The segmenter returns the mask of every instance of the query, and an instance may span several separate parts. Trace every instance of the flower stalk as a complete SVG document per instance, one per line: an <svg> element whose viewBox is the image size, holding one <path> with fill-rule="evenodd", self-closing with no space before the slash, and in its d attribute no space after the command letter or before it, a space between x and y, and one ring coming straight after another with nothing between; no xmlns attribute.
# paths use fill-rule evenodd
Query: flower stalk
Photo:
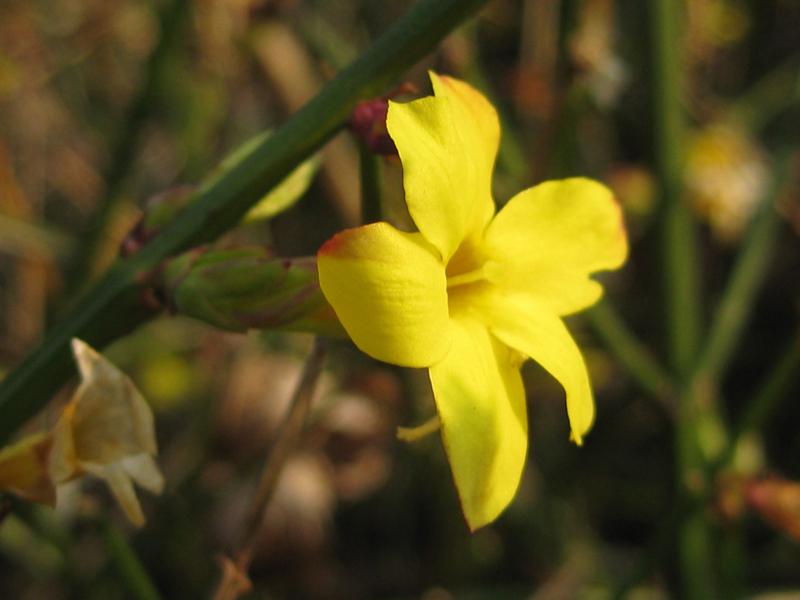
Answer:
<svg viewBox="0 0 800 600"><path fill-rule="evenodd" d="M327 352L327 346L321 338L315 338L313 346L308 356L298 384L292 397L288 410L275 441L270 450L255 494L251 502L243 529L242 540L233 560L223 559L223 576L214 595L214 600L234 600L250 588L247 574L262 527L266 509L274 492L283 468L291 452L297 444L307 421L317 383L322 372Z"/></svg>

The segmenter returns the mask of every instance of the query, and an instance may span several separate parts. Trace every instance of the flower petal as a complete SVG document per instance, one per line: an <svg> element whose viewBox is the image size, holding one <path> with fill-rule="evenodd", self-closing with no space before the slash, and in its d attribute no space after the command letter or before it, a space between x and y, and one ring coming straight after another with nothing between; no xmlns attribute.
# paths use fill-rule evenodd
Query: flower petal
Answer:
<svg viewBox="0 0 800 600"><path fill-rule="evenodd" d="M556 314L563 315L578 311L596 302L602 294L602 287L589 277L593 272L618 268L627 257L627 240L620 210L609 189L597 182L582 178L574 178L558 181L549 181L523 191L510 200L488 227L485 238L487 251L494 260L491 276L496 283L514 290L525 290L550 307Z"/></svg>
<svg viewBox="0 0 800 600"><path fill-rule="evenodd" d="M320 287L350 337L362 351L382 361L412 367L426 367L440 360L450 348L449 323L445 271L435 252L420 235L401 232L388 224L381 222L343 231L326 242L318 252L318 264Z"/></svg>
<svg viewBox="0 0 800 600"><path fill-rule="evenodd" d="M130 478L119 463L105 465L94 463L81 463L82 470L105 481L113 495L129 519L135 526L140 527L145 523L145 518Z"/></svg>
<svg viewBox="0 0 800 600"><path fill-rule="evenodd" d="M510 349L492 339L484 327L476 322L467 319L453 322L454 335L452 349L444 360L430 368L430 378L442 427L442 434L463 511L470 529L474 530L493 521L512 499L519 484L527 450L527 421L525 396L519 372L512 360Z"/></svg>
<svg viewBox="0 0 800 600"><path fill-rule="evenodd" d="M75 453L79 459L99 463L109 463L129 455L143 452L157 454L154 420L150 407L129 378L101 355L79 339L72 339L73 351L81 373L82 381L70 402L71 410L63 412L62 419L70 420Z"/></svg>
<svg viewBox="0 0 800 600"><path fill-rule="evenodd" d="M151 455L144 453L128 457L121 460L119 464L127 475L137 484L152 493L158 495L163 491L165 481L163 475L158 467L157 463Z"/></svg>
<svg viewBox="0 0 800 600"><path fill-rule="evenodd" d="M389 102L387 128L398 149L403 166L405 196L409 211L419 230L440 252L443 260L447 261L464 238L481 233L495 211L491 191L492 170L499 143L499 122L494 108L481 94L465 83L431 73L435 97L427 97L408 103Z"/></svg>
<svg viewBox="0 0 800 600"><path fill-rule="evenodd" d="M548 306L538 303L529 296L522 294L497 294L491 302L487 302L481 307L492 334L504 343L537 362L561 383L565 391L568 416L571 429L571 438L579 446L582 442L582 437L590 428L594 419L594 403L587 369L581 353L563 322Z"/></svg>
<svg viewBox="0 0 800 600"><path fill-rule="evenodd" d="M49 433L39 433L26 436L14 444L0 450L0 491L10 491L25 499L55 505L56 493L54 482L49 472L48 465L53 443L53 436Z"/></svg>

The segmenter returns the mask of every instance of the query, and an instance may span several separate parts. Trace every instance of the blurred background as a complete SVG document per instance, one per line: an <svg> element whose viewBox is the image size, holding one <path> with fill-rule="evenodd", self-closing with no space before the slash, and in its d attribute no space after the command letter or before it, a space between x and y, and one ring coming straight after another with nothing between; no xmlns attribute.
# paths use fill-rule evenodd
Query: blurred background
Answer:
<svg viewBox="0 0 800 600"><path fill-rule="evenodd" d="M9 372L92 279L107 267L149 198L171 187L200 181L226 154L258 132L278 126L403 13L411 1L235 0L4 0L0 5L0 373ZM658 399L637 385L581 315L568 321L588 360L598 403L597 423L581 449L569 443L562 389L530 361L524 369L531 419L530 457L516 500L496 523L472 535L463 521L438 435L410 444L395 440L395 427L420 424L435 412L426 374L376 363L344 342L334 349L314 406L311 425L281 478L251 570L254 589L247 598L533 598L605 598L627 586L639 599L674 596L677 562L669 548L654 546L674 504L673 418ZM126 538L164 598L208 598L219 575L218 556L231 551L259 473L311 342L308 336L271 333L229 334L181 317L164 317L112 345L106 354L135 381L156 412L161 465L168 483L162 498L143 495L148 522L139 532L127 525L102 484L89 482L65 492L58 510L19 505L0 523L0 590L6 599L107 599L132 597L119 536ZM490 97L502 114L503 138L494 181L498 205L526 186L550 178L584 174L609 183L624 208L633 252L624 270L604 279L609 299L654 356L664 356L662 284L653 147L652 75L646 4L637 0L494 0L475 20L452 35L406 78L427 95L427 68L468 80ZM800 3L792 0L690 0L685 3L684 106L691 126L685 145L685 192L699 227L704 310L711 315L752 218L773 187L775 149L796 142L800 114ZM705 515L722 540L720 561L733 595L800 598L800 483L800 387L788 385L761 433L753 434ZM797 339L800 286L800 203L796 176L781 188L778 249L720 394L725 420L736 420L792 335ZM265 243L284 256L311 255L333 232L360 220L358 148L346 131L322 150L319 171L299 203L271 221L241 227L226 240ZM402 222L402 181L398 160L383 162L384 215ZM30 428L54 421L58 408L50 408Z"/></svg>

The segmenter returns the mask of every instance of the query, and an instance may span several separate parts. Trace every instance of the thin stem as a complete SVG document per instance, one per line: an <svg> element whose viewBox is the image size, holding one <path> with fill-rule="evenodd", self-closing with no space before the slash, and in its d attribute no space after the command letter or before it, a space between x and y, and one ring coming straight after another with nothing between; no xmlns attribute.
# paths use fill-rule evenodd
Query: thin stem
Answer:
<svg viewBox="0 0 800 600"><path fill-rule="evenodd" d="M262 529L267 507L271 499L280 475L291 452L297 444L307 421L316 385L322 372L327 350L322 338L315 338L314 344L305 364L300 380L294 393L287 413L271 448L260 478L256 493L251 502L243 531L243 538L232 565L227 566L214 596L214 600L235 600L243 590L241 583L247 580L247 572Z"/></svg>
<svg viewBox="0 0 800 600"><path fill-rule="evenodd" d="M138 557L118 528L109 522L105 522L102 526L102 534L110 557L130 598L137 600L160 600L161 597Z"/></svg>
<svg viewBox="0 0 800 600"><path fill-rule="evenodd" d="M670 547L674 539L674 532L690 509L692 504L685 500L673 508L666 516L645 550L638 555L636 563L627 576L620 580L619 584L610 596L614 600L624 600L630 593L656 566Z"/></svg>
<svg viewBox="0 0 800 600"><path fill-rule="evenodd" d="M710 477L727 466L733 457L739 441L747 434L760 428L779 406L781 400L786 398L787 391L800 374L800 333L795 333L791 340L775 363L774 367L757 388L759 393L748 403L745 412L736 424L725 448L709 468ZM699 496L690 499L685 498L679 502L659 528L645 552L641 554L637 563L611 597L618 599L625 598L632 588L648 575L669 549L674 532L682 520L694 511L699 510L708 500L714 488L709 488Z"/></svg>
<svg viewBox="0 0 800 600"><path fill-rule="evenodd" d="M741 95L733 103L723 114L720 119L723 123L731 123L742 127L746 130L752 132L758 132L778 114L796 104L800 98L798 92L798 56L792 56L783 63L775 67L753 84Z"/></svg>
<svg viewBox="0 0 800 600"><path fill-rule="evenodd" d="M362 213L361 217L362 223L372 223L382 220L382 189L381 185L382 179L382 158L375 153L363 142L359 142L358 146L359 150Z"/></svg>
<svg viewBox="0 0 800 600"><path fill-rule="evenodd" d="M797 378L800 373L800 333L795 333L775 363L773 368L757 388L758 392L747 404L744 412L734 427L727 445L712 467L714 472L726 466L732 459L738 445L744 436L753 431L758 430L775 411L790 386Z"/></svg>
<svg viewBox="0 0 800 600"><path fill-rule="evenodd" d="M87 284L96 265L97 256L107 238L107 230L120 202L122 189L140 142L142 128L156 103L164 65L172 52L191 4L188 0L173 0L163 12L159 20L159 29L162 33L155 48L148 59L142 84L138 89L121 120L122 125L117 133L109 165L104 177L106 185L104 196L98 204L97 209L90 217L86 226L86 235L84 241L70 259L65 278L68 287L67 298Z"/></svg>
<svg viewBox="0 0 800 600"><path fill-rule="evenodd" d="M718 380L730 359L753 307L756 295L768 273L768 266L776 247L781 220L776 209L776 203L791 173L791 152L786 148L780 153L767 197L752 227L745 245L741 251L713 320L709 335L698 363L697 371L705 380L713 382Z"/></svg>
<svg viewBox="0 0 800 600"><path fill-rule="evenodd" d="M40 408L74 371L69 352L70 338L79 337L95 347L101 347L130 331L154 314L142 305L139 288L149 275L165 258L215 238L238 223L247 210L290 171L318 149L344 125L357 101L380 95L392 81L429 52L441 38L483 6L488 0L421 0L355 62L326 85L321 92L273 134L241 154L229 168L213 174L196 192L189 206L155 238L138 253L126 260L119 261L75 305L71 312L48 334L39 347L0 384L0 443Z"/></svg>
<svg viewBox="0 0 800 600"><path fill-rule="evenodd" d="M620 315L609 302L604 300L585 313L592 328L634 379L670 415L675 411L671 401L676 389L671 377L623 321Z"/></svg>

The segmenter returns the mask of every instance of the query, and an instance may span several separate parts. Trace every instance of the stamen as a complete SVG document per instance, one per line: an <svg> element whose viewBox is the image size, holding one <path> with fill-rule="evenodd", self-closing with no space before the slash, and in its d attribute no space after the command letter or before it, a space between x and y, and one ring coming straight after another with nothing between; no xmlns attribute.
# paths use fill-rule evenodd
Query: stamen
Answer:
<svg viewBox="0 0 800 600"><path fill-rule="evenodd" d="M447 277L447 287L449 288L472 283L485 279L485 267L482 266L481 268L462 274Z"/></svg>
<svg viewBox="0 0 800 600"><path fill-rule="evenodd" d="M415 442L439 430L441 423L438 415L436 415L421 425L409 428L402 427L398 427L396 435L398 439L408 442Z"/></svg>

